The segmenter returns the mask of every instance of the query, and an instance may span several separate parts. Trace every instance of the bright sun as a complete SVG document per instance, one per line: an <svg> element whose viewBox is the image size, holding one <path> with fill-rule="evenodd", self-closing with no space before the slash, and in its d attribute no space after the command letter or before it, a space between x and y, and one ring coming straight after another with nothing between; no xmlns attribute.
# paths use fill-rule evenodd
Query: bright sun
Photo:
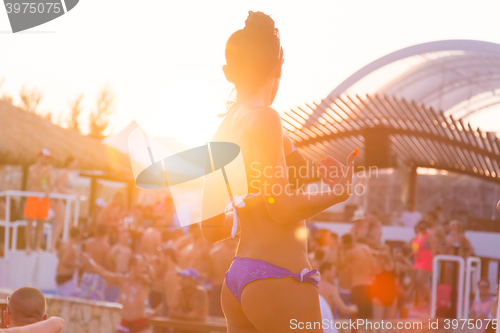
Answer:
<svg viewBox="0 0 500 333"><path fill-rule="evenodd" d="M160 98L159 104L155 111L146 115L140 119L140 123L144 128L148 135L162 137L172 137L181 142L195 146L204 144L211 139L221 120L216 115L225 112L225 102L223 98L218 96L212 85L204 79L196 78L187 78L175 82L164 89L164 94Z"/></svg>

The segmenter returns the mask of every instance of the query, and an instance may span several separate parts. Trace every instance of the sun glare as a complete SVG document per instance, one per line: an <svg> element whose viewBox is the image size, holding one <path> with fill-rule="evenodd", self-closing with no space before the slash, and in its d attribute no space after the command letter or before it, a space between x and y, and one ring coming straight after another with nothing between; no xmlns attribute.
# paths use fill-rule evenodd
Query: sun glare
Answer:
<svg viewBox="0 0 500 333"><path fill-rule="evenodd" d="M147 116L143 117L141 123L149 135L164 137L174 137L177 141L193 145L201 145L210 140L221 120L216 115L225 112L225 102L223 98L218 96L212 84L203 79L197 78L187 78L185 79L176 81L163 89L164 94L160 97L158 106L154 112Z"/></svg>

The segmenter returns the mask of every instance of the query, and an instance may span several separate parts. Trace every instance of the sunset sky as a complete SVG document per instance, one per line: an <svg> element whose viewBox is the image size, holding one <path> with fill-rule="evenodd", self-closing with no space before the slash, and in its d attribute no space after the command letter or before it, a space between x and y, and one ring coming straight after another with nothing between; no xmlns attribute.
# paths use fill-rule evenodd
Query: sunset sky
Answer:
<svg viewBox="0 0 500 333"><path fill-rule="evenodd" d="M399 0L309 1L155 1L81 0L77 7L59 19L19 34L11 34L6 11L0 7L0 79L6 80L0 91L17 96L22 85L39 88L45 94L39 110L53 112L55 117L69 111L68 102L83 92L85 110L81 119L86 129L86 120L95 103L98 90L108 85L116 97L116 110L111 119L111 133L115 133L135 119L150 135L170 137L192 144L201 144L209 138L218 124L217 114L223 112L232 87L224 78L222 71L225 43L232 32L243 27L248 10L261 10L273 17L280 32L285 58L281 87L274 106L280 112L324 97L353 72L370 62L390 52L419 43L448 39L473 39L500 43L499 24L500 1L403 1ZM490 112L478 117L477 125L500 122L500 115Z"/></svg>

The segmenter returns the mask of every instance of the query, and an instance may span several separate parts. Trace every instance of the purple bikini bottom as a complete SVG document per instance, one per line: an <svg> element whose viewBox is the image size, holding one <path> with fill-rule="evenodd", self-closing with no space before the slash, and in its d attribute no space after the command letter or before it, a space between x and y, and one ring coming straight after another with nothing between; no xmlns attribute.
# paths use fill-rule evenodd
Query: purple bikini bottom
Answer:
<svg viewBox="0 0 500 333"><path fill-rule="evenodd" d="M310 271L305 267L300 273L295 274L288 270L270 263L263 260L244 257L234 257L233 261L229 269L225 275L225 282L231 292L240 303L241 301L241 293L245 285L257 279L276 278L293 277L300 282L308 282L313 283L317 287L320 280L320 274L317 269Z"/></svg>

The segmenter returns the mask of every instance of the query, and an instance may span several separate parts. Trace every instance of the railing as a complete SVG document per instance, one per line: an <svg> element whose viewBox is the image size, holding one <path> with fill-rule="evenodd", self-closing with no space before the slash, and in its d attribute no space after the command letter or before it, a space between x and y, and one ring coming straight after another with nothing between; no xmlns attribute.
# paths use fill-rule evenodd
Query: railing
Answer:
<svg viewBox="0 0 500 333"><path fill-rule="evenodd" d="M460 256L450 255L435 255L433 261L432 289L431 294L431 318L435 318L436 314L437 288L439 276L439 267L441 262L455 262L459 264L458 273L457 298L456 303L456 319L468 319L469 316L471 284L475 291L475 297L477 301L479 295L478 284L481 277L481 258L475 257L468 257L466 261ZM497 312L497 318L500 318L500 299L499 302ZM497 325L496 333L500 333L500 325Z"/></svg>
<svg viewBox="0 0 500 333"><path fill-rule="evenodd" d="M10 230L11 224L15 224L12 226L17 238L17 227L26 223L24 220L11 222L11 203L12 197L45 197L47 193L36 192L8 190L0 192L0 197L6 197L5 221L0 220L0 226L4 226L4 258L8 260L9 252L11 248L9 240L10 236ZM75 202L75 207L73 217L73 225L78 225L80 206L80 201L85 200L85 197L71 194L51 193L47 196L51 199L60 199L65 200L66 203L63 232L63 240L67 240L69 233L69 226L71 215L71 205ZM37 223L44 223L44 221L37 221ZM13 244L16 244L17 240L13 240ZM16 250L13 246L11 250Z"/></svg>
<svg viewBox="0 0 500 333"><path fill-rule="evenodd" d="M8 328L5 325L4 321L3 323L3 314L6 309L7 303L5 299L0 299L0 312L2 315L0 318L0 329L3 329Z"/></svg>
<svg viewBox="0 0 500 333"><path fill-rule="evenodd" d="M204 332L208 333L213 332L227 332L226 322L224 317L209 317L204 321L184 320L171 318L167 317L153 317L150 322L154 329L153 332L160 328L169 328L183 330L188 330L192 332Z"/></svg>
<svg viewBox="0 0 500 333"><path fill-rule="evenodd" d="M465 262L465 260L461 256L449 255L436 255L433 259L432 289L431 294L431 318L436 318L436 314L437 308L436 304L437 298L437 291L439 274L436 273L439 272L439 266L440 262L456 262L459 264L458 277L458 287L456 305L456 315L457 319L462 319L462 305L464 289Z"/></svg>
<svg viewBox="0 0 500 333"><path fill-rule="evenodd" d="M470 299L469 300L471 285L472 285L474 289L475 300L479 300L479 292L478 283L481 278L481 259L477 257L468 257L466 261L466 267L465 272L466 270L465 283L465 299L464 304L463 315L464 319L469 319Z"/></svg>

